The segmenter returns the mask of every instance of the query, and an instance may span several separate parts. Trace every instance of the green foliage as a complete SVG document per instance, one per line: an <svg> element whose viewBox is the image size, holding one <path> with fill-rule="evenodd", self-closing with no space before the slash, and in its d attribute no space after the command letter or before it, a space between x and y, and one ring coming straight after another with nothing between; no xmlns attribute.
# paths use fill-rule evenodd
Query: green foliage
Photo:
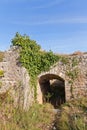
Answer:
<svg viewBox="0 0 87 130"><path fill-rule="evenodd" d="M73 93L74 83L77 79L79 75L79 70L76 66L76 68L72 68L71 70L67 70L66 74L69 78L70 90L71 94L71 98L75 97L74 96Z"/></svg>
<svg viewBox="0 0 87 130"><path fill-rule="evenodd" d="M74 91L74 82L78 79L80 71L77 65L79 64L79 60L75 57L71 57L70 62L69 60L67 67L68 65L66 73L67 77L68 75L69 81L68 82L70 85L71 98L74 98L73 89Z"/></svg>
<svg viewBox="0 0 87 130"><path fill-rule="evenodd" d="M74 69L70 71L68 70L66 74L70 77L71 80L72 78L73 82L78 76L79 71L76 67L76 69Z"/></svg>
<svg viewBox="0 0 87 130"><path fill-rule="evenodd" d="M54 118L52 117L51 117L48 115L53 113L49 111L48 108L47 109L45 105L34 104L29 110L30 111L17 110L16 113L15 112L13 119L14 117L14 122L18 124L18 126L22 129L20 130L24 129L22 130L29 130L27 129L33 130L37 130L35 129L40 130L42 130L40 129L44 127L44 125L49 125L50 124L52 119Z"/></svg>
<svg viewBox="0 0 87 130"><path fill-rule="evenodd" d="M72 67L73 67L77 66L79 62L76 57L73 57L72 62Z"/></svg>
<svg viewBox="0 0 87 130"><path fill-rule="evenodd" d="M74 80L78 77L79 71L78 66L77 66L79 62L77 58L75 57L74 56L71 60L71 63L67 57L66 59L68 60L65 60L68 65L68 68L66 74L70 79L70 81L68 82L73 83Z"/></svg>
<svg viewBox="0 0 87 130"><path fill-rule="evenodd" d="M36 84L37 74L38 76L41 72L49 70L49 69L53 64L59 60L59 56L55 55L54 55L52 51L47 52L43 51L41 51L41 47L35 42L37 41L32 40L27 36L25 35L23 36L18 33L17 32L15 36L12 40L12 41L13 46L19 46L20 48L20 61L24 67L28 70L30 77L31 82L31 86L35 87L34 88L34 90L36 93ZM35 94L35 98L36 98L36 94Z"/></svg>
<svg viewBox="0 0 87 130"><path fill-rule="evenodd" d="M71 101L66 103L63 105L62 106L62 112L60 118L57 122L57 124L58 130L87 130L87 117L86 119L87 113L87 100L86 98L82 98L80 99L75 100L77 99L75 99Z"/></svg>
<svg viewBox="0 0 87 130"><path fill-rule="evenodd" d="M2 62L4 57L4 52L1 52L0 50L0 62Z"/></svg>
<svg viewBox="0 0 87 130"><path fill-rule="evenodd" d="M69 64L69 58L65 56L61 56L61 62L64 64Z"/></svg>
<svg viewBox="0 0 87 130"><path fill-rule="evenodd" d="M9 92L7 92L2 95L0 95L0 116L3 118L0 118L0 130L43 130L47 127L46 126L50 125L53 120L54 116L53 117L53 112L49 109L53 106L49 105L48 107L48 104L46 105L33 104L28 111L25 111L19 108L20 107L15 107L13 98L11 97Z"/></svg>
<svg viewBox="0 0 87 130"><path fill-rule="evenodd" d="M51 130L50 125L51 127L54 121L55 115L56 114L54 114L52 105L48 104L43 105L37 104L38 103L32 105L28 111L25 111L19 108L20 107L16 108L14 105L14 102L12 97L11 96L9 92L6 92L8 93L4 93L1 97L0 95L0 114L1 118L0 119L0 130L48 130L47 126L49 126L49 130ZM67 102L61 106L61 112L60 116L59 113L55 116L58 117L55 121L56 125L57 128L55 129L62 130L87 130L87 98L83 98L76 100L77 99L70 100L72 101Z"/></svg>
<svg viewBox="0 0 87 130"><path fill-rule="evenodd" d="M45 96L47 100L48 103L49 101L49 99L54 95L48 92L46 96L45 94Z"/></svg>
<svg viewBox="0 0 87 130"><path fill-rule="evenodd" d="M0 77L3 77L4 75L4 71L2 70L0 70Z"/></svg>

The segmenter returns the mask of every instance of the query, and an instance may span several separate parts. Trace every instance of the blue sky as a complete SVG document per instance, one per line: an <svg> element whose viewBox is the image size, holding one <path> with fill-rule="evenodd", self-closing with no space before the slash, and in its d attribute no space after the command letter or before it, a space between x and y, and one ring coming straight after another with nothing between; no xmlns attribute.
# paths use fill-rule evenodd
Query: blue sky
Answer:
<svg viewBox="0 0 87 130"><path fill-rule="evenodd" d="M17 31L21 34L27 34L32 39L37 41L37 43L41 45L44 50L52 50L53 52L60 53L72 53L79 50L84 52L86 51L87 53L87 0L4 0L0 1L0 50L7 50L11 44L11 40L14 36Z"/></svg>

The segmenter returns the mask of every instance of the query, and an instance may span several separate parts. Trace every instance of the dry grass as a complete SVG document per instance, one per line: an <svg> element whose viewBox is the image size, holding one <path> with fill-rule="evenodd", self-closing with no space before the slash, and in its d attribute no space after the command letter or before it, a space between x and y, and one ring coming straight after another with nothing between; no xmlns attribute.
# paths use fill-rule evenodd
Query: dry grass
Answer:
<svg viewBox="0 0 87 130"><path fill-rule="evenodd" d="M33 104L33 106L27 111L21 110L23 109L16 108L14 107L14 103L12 98L9 94L9 91L5 96L5 98L0 97L0 130L49 130L50 127L54 119L54 114L52 110L52 106L50 104L40 105L36 103L37 104Z"/></svg>
<svg viewBox="0 0 87 130"><path fill-rule="evenodd" d="M62 112L60 118L57 122L57 126L59 130L87 130L87 99L85 98L80 98L82 99L75 100L75 99L67 103L62 106Z"/></svg>

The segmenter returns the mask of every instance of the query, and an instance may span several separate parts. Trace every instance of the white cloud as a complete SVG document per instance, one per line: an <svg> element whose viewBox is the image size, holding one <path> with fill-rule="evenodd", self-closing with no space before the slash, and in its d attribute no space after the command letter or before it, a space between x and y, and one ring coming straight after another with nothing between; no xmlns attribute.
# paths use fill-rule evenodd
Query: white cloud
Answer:
<svg viewBox="0 0 87 130"><path fill-rule="evenodd" d="M37 24L74 24L83 23L81 24L87 23L87 17L75 17L71 18L66 18L58 19L56 18L52 20L51 18L51 20L47 20L42 22L38 22Z"/></svg>
<svg viewBox="0 0 87 130"><path fill-rule="evenodd" d="M35 8L47 8L57 5L61 4L64 0L54 0L50 2L50 0L47 4L47 1L43 3L45 3L45 4L34 7Z"/></svg>
<svg viewBox="0 0 87 130"><path fill-rule="evenodd" d="M52 18L48 20L41 20L43 21L39 20L29 21L30 22L22 21L17 21L11 22L12 24L23 25L30 26L34 26L35 24L35 26L39 25L43 25L54 24L87 24L87 17L78 17L64 18L60 19L55 17L55 18L52 19Z"/></svg>

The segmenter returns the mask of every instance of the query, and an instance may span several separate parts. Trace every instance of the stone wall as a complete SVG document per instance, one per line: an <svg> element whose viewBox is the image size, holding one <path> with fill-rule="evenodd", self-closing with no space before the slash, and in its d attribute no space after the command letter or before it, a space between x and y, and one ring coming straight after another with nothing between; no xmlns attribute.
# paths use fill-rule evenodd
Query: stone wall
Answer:
<svg viewBox="0 0 87 130"><path fill-rule="evenodd" d="M67 62L63 61L60 61L55 64L55 65L51 67L49 71L41 73L38 77L37 94L37 99L39 103L42 103L42 94L39 82L41 80L46 78L50 80L50 79L54 79L63 80L65 84L65 95L66 101L71 99L72 98L78 98L82 96L87 96L87 53L80 53L82 54L69 55L67 56L68 60ZM33 97L33 91L30 86L29 83L30 78L28 73L26 69L24 67L23 68L19 62L19 50L16 46L15 48L11 48L11 49L5 52L5 57L3 60L3 62L0 62L0 70L3 70L4 72L4 76L2 77L0 77L0 95L7 92L9 90L15 102L15 105L19 105L23 107L24 109L28 109L29 107L32 103L34 98ZM74 58L76 61L73 61ZM77 76L76 73L76 72L78 72ZM78 63L74 63L77 61ZM72 82L73 80L73 84ZM43 77L45 78L42 78Z"/></svg>
<svg viewBox="0 0 87 130"><path fill-rule="evenodd" d="M4 76L0 78L0 81L2 85L1 84L0 90L0 94L6 93L9 90L15 102L15 105L21 105L24 109L28 109L32 102L33 98L33 93L29 85L29 75L26 69L24 67L23 68L19 62L19 49L15 47L16 48L11 48L10 50L5 52L5 59L4 57L3 62L0 62L0 70L3 70L4 72Z"/></svg>
<svg viewBox="0 0 87 130"><path fill-rule="evenodd" d="M40 80L42 76L47 77L47 75L53 75L54 73L55 77L56 80L56 76L59 76L59 80L61 77L65 82L65 93L66 101L70 100L72 98L78 98L82 96L87 96L87 53L80 53L82 54L69 55L67 56L68 60L65 64L64 61L60 61L50 68L50 70L46 72L41 73L38 77L38 81ZM40 89L40 85L38 82L38 87L37 91L38 97L37 96L38 102L42 103L42 93ZM50 81L50 78L49 79Z"/></svg>

